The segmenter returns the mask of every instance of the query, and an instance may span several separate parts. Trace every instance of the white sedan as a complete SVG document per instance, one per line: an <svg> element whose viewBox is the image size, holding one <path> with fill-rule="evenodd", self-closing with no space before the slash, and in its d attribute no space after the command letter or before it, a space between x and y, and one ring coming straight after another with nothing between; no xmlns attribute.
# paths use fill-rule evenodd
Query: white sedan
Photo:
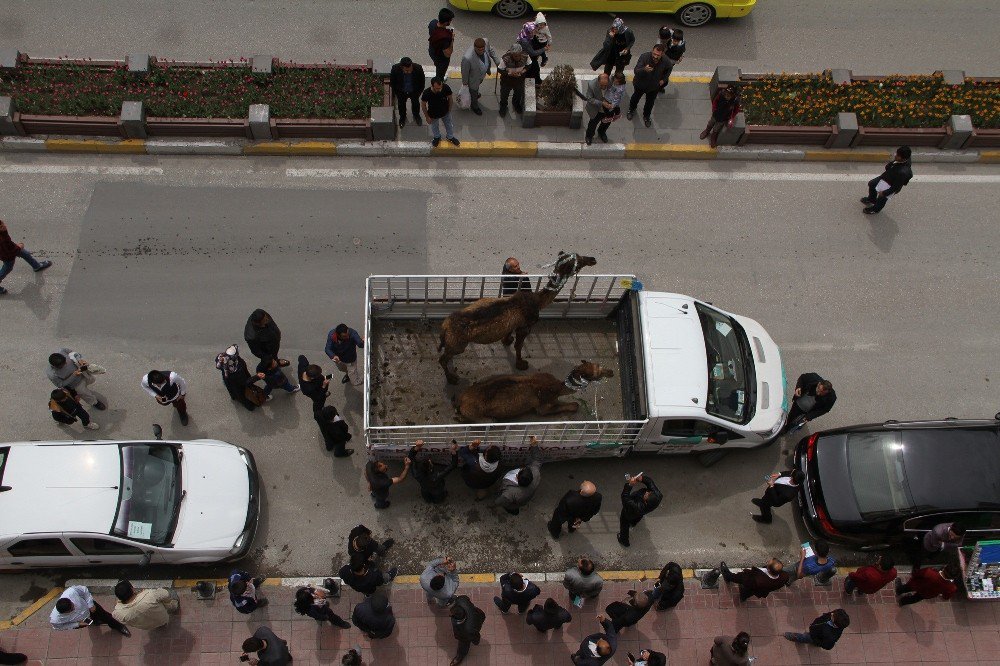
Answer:
<svg viewBox="0 0 1000 666"><path fill-rule="evenodd" d="M25 442L0 445L0 570L75 566L208 563L241 558L249 551L257 528L260 505L260 483L253 455L244 448L216 440L174 441Z"/></svg>

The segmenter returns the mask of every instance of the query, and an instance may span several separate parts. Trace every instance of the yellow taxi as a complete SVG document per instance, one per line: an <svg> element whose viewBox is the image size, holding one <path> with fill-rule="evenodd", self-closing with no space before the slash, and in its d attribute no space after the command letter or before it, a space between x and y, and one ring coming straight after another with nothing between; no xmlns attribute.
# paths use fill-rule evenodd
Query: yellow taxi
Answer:
<svg viewBox="0 0 1000 666"><path fill-rule="evenodd" d="M490 11L499 16L514 19L523 17L538 11L583 11L625 13L675 13L680 23L688 27L697 27L705 24L716 18L743 17L751 12L758 0L708 0L702 1L680 0L530 0L449 0L450 4L458 8L473 11Z"/></svg>

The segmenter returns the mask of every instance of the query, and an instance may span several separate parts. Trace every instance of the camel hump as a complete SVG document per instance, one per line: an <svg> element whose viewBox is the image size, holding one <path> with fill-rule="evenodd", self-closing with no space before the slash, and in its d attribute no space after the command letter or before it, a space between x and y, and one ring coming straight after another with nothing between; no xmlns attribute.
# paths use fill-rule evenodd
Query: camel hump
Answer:
<svg viewBox="0 0 1000 666"><path fill-rule="evenodd" d="M513 295L501 298L497 297L482 298L451 314L448 318L462 319L471 324L478 324L503 317L513 309L521 309L524 305L526 300L522 295L522 291Z"/></svg>

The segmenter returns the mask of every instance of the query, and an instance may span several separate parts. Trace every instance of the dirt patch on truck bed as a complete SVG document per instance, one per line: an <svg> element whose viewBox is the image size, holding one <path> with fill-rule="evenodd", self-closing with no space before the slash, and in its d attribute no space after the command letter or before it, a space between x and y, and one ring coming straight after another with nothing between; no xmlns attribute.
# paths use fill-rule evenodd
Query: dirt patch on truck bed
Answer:
<svg viewBox="0 0 1000 666"><path fill-rule="evenodd" d="M513 347L508 348L499 343L488 345L472 344L453 361L461 381L456 385L448 385L438 359L440 321L400 320L375 320L372 325L370 344L372 356L371 411L372 425L416 425L457 423L451 398L473 383L492 375L515 373ZM615 378L593 383L575 396L584 402L576 414L545 417L529 414L517 421L618 420L623 418L622 400L615 323L602 319L575 319L571 320L541 320L533 328L524 345L524 356L531 366L525 373L544 371L564 379L581 360L596 362L615 371ZM565 396L562 401L571 401L573 397Z"/></svg>

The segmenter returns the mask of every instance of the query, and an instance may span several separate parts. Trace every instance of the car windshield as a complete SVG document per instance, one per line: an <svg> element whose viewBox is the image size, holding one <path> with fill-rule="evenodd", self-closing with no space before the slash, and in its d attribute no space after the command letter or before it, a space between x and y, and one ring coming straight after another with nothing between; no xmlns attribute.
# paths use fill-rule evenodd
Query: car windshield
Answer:
<svg viewBox="0 0 1000 666"><path fill-rule="evenodd" d="M695 303L704 333L707 354L708 392L706 407L708 413L738 423L748 423L753 416L755 409L755 388L756 382L752 358L746 333L733 318L700 303Z"/></svg>
<svg viewBox="0 0 1000 666"><path fill-rule="evenodd" d="M135 540L161 545L169 543L174 529L180 500L181 484L179 460L176 447L162 444L128 444L120 446L122 469L118 511L112 533Z"/></svg>
<svg viewBox="0 0 1000 666"><path fill-rule="evenodd" d="M883 519L910 513L915 508L908 486L903 456L903 447L899 431L850 433L847 439L847 453L849 472L859 513L865 521Z"/></svg>

